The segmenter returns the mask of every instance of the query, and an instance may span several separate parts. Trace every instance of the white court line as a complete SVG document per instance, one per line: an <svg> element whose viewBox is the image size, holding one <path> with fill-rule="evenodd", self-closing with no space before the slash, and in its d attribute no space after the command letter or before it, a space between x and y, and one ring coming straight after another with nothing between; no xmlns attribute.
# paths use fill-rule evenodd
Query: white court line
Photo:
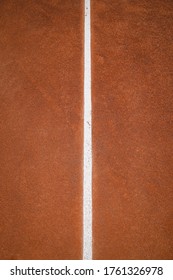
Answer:
<svg viewBox="0 0 173 280"><path fill-rule="evenodd" d="M91 99L91 30L90 25L91 27L90 14L90 0L85 0L85 17L84 34L85 32L84 39L84 167L83 190L83 259L87 260L92 259L92 132Z"/></svg>

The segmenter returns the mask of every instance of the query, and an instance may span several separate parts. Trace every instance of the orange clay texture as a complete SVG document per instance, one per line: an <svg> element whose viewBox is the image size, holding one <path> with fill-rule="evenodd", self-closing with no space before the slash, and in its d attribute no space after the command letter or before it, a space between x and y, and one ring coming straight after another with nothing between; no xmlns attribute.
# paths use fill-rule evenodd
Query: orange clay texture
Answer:
<svg viewBox="0 0 173 280"><path fill-rule="evenodd" d="M173 259L173 253L173 78L173 62L172 58L173 50L173 0L140 0L108 0L92 0L92 79L93 123L93 253L94 259Z"/></svg>
<svg viewBox="0 0 173 280"><path fill-rule="evenodd" d="M82 122L83 108L83 1L79 0L72 1L44 0L36 1L32 0L22 1L5 0L0 2L0 123L0 259L82 259L82 173L83 133Z"/></svg>

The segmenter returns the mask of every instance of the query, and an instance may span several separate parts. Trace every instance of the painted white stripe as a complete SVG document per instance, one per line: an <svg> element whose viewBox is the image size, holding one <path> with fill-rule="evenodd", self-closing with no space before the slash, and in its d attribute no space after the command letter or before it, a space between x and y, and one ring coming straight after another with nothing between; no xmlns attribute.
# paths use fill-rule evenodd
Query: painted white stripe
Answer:
<svg viewBox="0 0 173 280"><path fill-rule="evenodd" d="M91 36L90 5L90 0L85 0L85 25L84 34L85 32L84 39L84 168L83 191L83 259L87 260L88 259L92 259L92 119L91 112L92 114L91 101Z"/></svg>

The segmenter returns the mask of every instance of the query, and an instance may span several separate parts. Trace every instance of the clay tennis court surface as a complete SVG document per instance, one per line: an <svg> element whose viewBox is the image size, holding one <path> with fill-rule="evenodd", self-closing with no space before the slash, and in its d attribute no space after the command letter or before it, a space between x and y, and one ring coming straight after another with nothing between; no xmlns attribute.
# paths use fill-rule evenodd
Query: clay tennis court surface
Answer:
<svg viewBox="0 0 173 280"><path fill-rule="evenodd" d="M83 1L77 1L12 1L8 0L0 3L0 16L1 20L0 35L0 58L1 62L0 69L1 74L0 93L1 131L0 135L1 143L1 159L0 164L1 186L0 221L1 225L0 240L0 259L82 259L82 175L83 129L82 125L83 107L83 23Z"/></svg>
<svg viewBox="0 0 173 280"><path fill-rule="evenodd" d="M83 98L84 70L84 0L19 1L6 0L0 2L0 160L0 259L82 259L83 247L83 121L84 102ZM173 88L172 78L173 24L173 2L169 0L135 1L91 0L92 104L92 148L93 168L92 172L93 230L93 259L173 259Z"/></svg>

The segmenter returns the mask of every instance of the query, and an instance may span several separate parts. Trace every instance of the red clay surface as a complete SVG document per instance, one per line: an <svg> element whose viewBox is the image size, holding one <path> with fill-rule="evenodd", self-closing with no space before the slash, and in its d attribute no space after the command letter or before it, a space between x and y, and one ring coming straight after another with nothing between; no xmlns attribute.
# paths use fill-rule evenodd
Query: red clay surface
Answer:
<svg viewBox="0 0 173 280"><path fill-rule="evenodd" d="M173 127L172 58L173 47L172 43L173 27L173 0L132 1L92 0L92 69L93 111L93 239L94 259L173 259Z"/></svg>
<svg viewBox="0 0 173 280"><path fill-rule="evenodd" d="M82 191L83 123L82 119L83 109L83 1L78 0L74 1L68 0L59 1L55 0L25 1L6 0L0 2L0 74L1 78L0 85L0 182L1 186L0 201L0 259L82 259Z"/></svg>

